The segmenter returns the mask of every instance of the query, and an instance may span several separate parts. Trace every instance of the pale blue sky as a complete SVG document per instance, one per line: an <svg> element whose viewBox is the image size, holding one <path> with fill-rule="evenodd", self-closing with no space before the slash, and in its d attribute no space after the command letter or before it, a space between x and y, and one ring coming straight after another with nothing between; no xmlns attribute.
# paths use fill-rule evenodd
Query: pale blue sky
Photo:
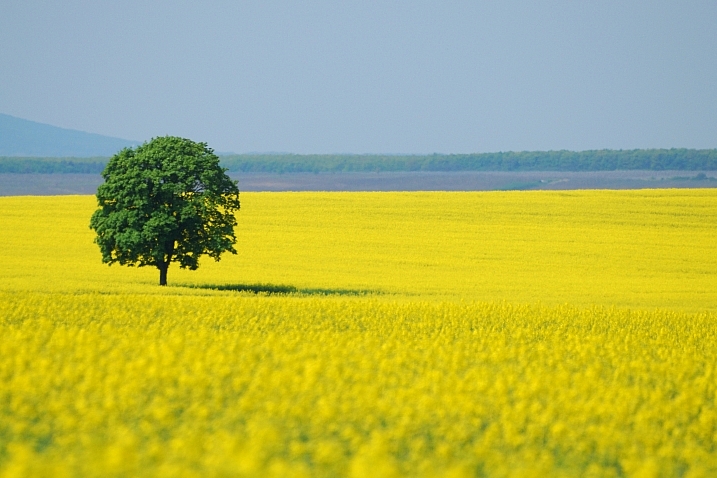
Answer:
<svg viewBox="0 0 717 478"><path fill-rule="evenodd" d="M523 150L679 147L717 148L717 1L617 1L295 1L43 1L3 2L0 8L0 112L62 127L142 141L165 133L207 142L218 151L274 151L304 153L457 153Z"/></svg>

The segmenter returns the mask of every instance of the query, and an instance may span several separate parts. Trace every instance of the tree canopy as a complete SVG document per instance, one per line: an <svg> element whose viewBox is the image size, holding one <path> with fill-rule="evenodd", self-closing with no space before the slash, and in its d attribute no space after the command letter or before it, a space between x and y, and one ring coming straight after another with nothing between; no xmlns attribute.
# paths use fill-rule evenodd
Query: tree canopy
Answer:
<svg viewBox="0 0 717 478"><path fill-rule="evenodd" d="M136 266L156 266L160 272L160 285L166 285L168 268L171 262L177 262L181 268L197 269L200 256L207 255L218 261L223 252L236 253L234 228L237 224L235 213L240 208L238 184L226 175L226 170L219 165L219 159L207 145L182 138L166 136L155 138L135 148L125 148L112 157L102 173L105 181L97 190L98 209L92 215L90 226L97 234L95 241L100 247L103 263Z"/></svg>

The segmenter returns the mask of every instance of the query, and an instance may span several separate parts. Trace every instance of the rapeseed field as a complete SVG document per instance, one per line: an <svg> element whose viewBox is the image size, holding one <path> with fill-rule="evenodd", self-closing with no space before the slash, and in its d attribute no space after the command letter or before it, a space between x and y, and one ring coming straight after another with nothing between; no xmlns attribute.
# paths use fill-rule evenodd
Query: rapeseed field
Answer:
<svg viewBox="0 0 717 478"><path fill-rule="evenodd" d="M194 273L170 267L168 288L157 287L157 270L102 266L88 223L94 197L0 198L0 476L645 476L714 476L717 472L717 192L707 190L476 193L244 193L239 218L237 255L206 262Z"/></svg>

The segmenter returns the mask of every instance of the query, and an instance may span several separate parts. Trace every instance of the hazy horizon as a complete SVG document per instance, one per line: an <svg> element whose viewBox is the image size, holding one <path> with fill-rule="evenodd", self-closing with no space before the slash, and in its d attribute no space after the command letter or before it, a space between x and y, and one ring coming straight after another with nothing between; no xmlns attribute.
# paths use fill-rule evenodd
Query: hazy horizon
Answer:
<svg viewBox="0 0 717 478"><path fill-rule="evenodd" d="M187 137L225 153L366 154L448 154L519 151L679 148L709 149L717 147L717 3L708 1L500 2L331 2L235 2L216 0L199 4L191 2L55 2L31 0L0 7L0 76L0 113L54 126L140 142L167 134Z"/></svg>

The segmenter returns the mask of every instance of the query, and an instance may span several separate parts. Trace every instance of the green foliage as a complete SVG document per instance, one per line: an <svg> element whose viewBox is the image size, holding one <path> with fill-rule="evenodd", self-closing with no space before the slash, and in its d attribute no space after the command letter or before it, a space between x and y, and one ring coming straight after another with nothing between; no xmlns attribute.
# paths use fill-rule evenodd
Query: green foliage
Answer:
<svg viewBox="0 0 717 478"><path fill-rule="evenodd" d="M324 172L349 172L434 171L442 172L459 171L594 171L617 170L717 170L717 149L703 150L679 149L651 149L647 150L600 150L576 152L567 151L507 152L472 154L430 155L333 155L251 154L222 156L222 163L229 171L273 173Z"/></svg>
<svg viewBox="0 0 717 478"><path fill-rule="evenodd" d="M251 154L224 155L220 158L222 166L231 172L282 173L359 172L414 171L594 171L621 170L661 170L712 171L717 170L717 149L646 149L634 150L550 151L482 153L478 154L388 155L348 155ZM106 164L107 158L28 158L0 157L0 173L100 173Z"/></svg>
<svg viewBox="0 0 717 478"><path fill-rule="evenodd" d="M105 183L98 188L97 197L99 207L92 216L90 226L97 234L95 242L99 245L104 263L137 266L156 266L160 271L160 285L166 285L166 273L170 262L178 262L181 268L197 269L200 255L208 255L218 261L223 251L236 254L234 228L236 221L234 212L240 208L238 185L228 177L220 166L218 158L206 144L175 137L159 137L134 149L127 147L111 158L103 173Z"/></svg>
<svg viewBox="0 0 717 478"><path fill-rule="evenodd" d="M104 157L78 158L74 157L58 158L28 157L0 157L0 174L4 173L25 174L56 174L60 173L65 174L101 174L108 162L108 158Z"/></svg>

